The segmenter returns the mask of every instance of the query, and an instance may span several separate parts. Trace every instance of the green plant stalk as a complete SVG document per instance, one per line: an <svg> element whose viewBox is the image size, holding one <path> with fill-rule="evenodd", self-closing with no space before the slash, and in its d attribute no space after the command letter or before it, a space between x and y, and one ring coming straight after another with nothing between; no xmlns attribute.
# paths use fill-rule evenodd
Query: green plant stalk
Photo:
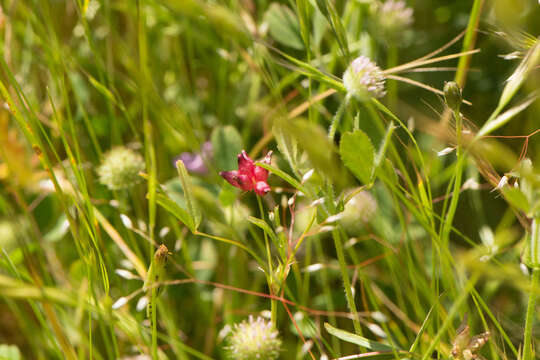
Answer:
<svg viewBox="0 0 540 360"><path fill-rule="evenodd" d="M476 36L476 32L478 25L484 1L485 0L475 0L473 4L469 21L463 43L462 51L468 51L473 49L475 42ZM458 67L456 71L455 77L455 81L463 88L465 84L466 76L469 66L472 54L459 57Z"/></svg>
<svg viewBox="0 0 540 360"><path fill-rule="evenodd" d="M533 270L531 281L531 285L529 299L527 308L525 328L524 335L523 360L534 360L534 354L532 346L532 329L535 318L535 308L537 297L538 288L540 281L540 268L536 266Z"/></svg>
<svg viewBox="0 0 540 360"><path fill-rule="evenodd" d="M397 80L392 80L387 82L387 103L389 108L394 108L396 104L397 100ZM388 49L387 62L387 70L397 66L398 60L398 49L395 43L391 43Z"/></svg>
<svg viewBox="0 0 540 360"><path fill-rule="evenodd" d="M151 123L148 117L148 110L147 95L145 89L150 77L147 65L147 46L145 28L145 24L146 18L142 6L141 1L137 1L137 12L139 65L141 68L141 88L140 93L142 108L143 125L146 163L149 170L148 192L149 204L149 235L151 240L149 244L149 253L151 257L153 253L154 232L156 215L156 171L155 156ZM151 350L153 359L157 359L157 323L156 294L156 289L152 288L151 293L150 305L152 310L151 318L152 326L152 337Z"/></svg>
<svg viewBox="0 0 540 360"><path fill-rule="evenodd" d="M151 290L151 297L150 302L151 312L152 334L152 357L154 360L158 359L157 344L157 307L156 296L157 288L153 287Z"/></svg>
<svg viewBox="0 0 540 360"><path fill-rule="evenodd" d="M530 243L530 253L531 263L533 268L540 268L540 216L538 215L533 219L532 226L531 236Z"/></svg>
<svg viewBox="0 0 540 360"><path fill-rule="evenodd" d="M452 225L460 195L462 175L463 171L464 159L465 159L461 142L462 132L462 116L458 110L454 110L454 115L456 122L456 145L457 162L455 172L455 177L451 201L447 212L442 231L441 238L443 244L447 244Z"/></svg>
<svg viewBox="0 0 540 360"><path fill-rule="evenodd" d="M69 201L66 195L63 191L53 171L52 161L45 150L45 142L50 145L54 155L58 160L58 155L54 150L51 143L32 108L24 106L20 108L15 104L9 92L3 82L0 82L0 93L8 105L11 113L20 125L26 138L32 145L33 150L38 152L41 165L46 169L52 182L70 226L74 238L78 239L76 231L78 227L74 219L67 210ZM8 77L9 83L13 86L19 102L28 104L30 103L21 90L17 82L10 71L6 62L2 59L0 64ZM64 333L56 334L57 330L61 332L61 327L57 326L53 326L54 332L65 355L69 358L76 358L76 352L69 341L63 341ZM96 250L96 254L99 260L102 272L101 273L105 289L108 293L108 279L100 252ZM89 234L93 241L93 245L98 249L97 244L92 232L89 229ZM46 316L56 316L54 311L46 311ZM46 139L42 140L38 132L39 130ZM48 319L54 325L57 319Z"/></svg>
<svg viewBox="0 0 540 360"><path fill-rule="evenodd" d="M362 331L360 323L358 318L358 314L351 287L351 283L349 278L347 266L345 258L341 236L339 229L336 228L332 231L336 252L340 266L341 276L343 281L347 303L350 311L354 315L353 324L355 333L362 336ZM365 349L360 349L363 351Z"/></svg>
<svg viewBox="0 0 540 360"><path fill-rule="evenodd" d="M527 309L525 327L524 333L523 360L534 360L534 355L532 343L532 329L535 318L535 308L537 297L537 291L540 281L540 263L539 259L540 255L539 253L540 249L540 217L533 218L530 247L530 256L533 269L532 271L530 292Z"/></svg>
<svg viewBox="0 0 540 360"><path fill-rule="evenodd" d="M247 252L261 265L264 263L260 257L252 250L243 244L234 240L229 239L213 235L198 231L197 231L193 233L194 235L206 237L211 239L230 244L234 245L246 251Z"/></svg>
<svg viewBox="0 0 540 360"><path fill-rule="evenodd" d="M149 257L153 255L154 232L156 221L157 206L156 203L157 179L157 172L156 157L153 139L153 128L149 118L148 99L147 88L152 88L150 72L148 66L148 51L145 24L146 18L141 0L137 1L138 42L139 64L141 69L140 80L140 90L141 106L144 134L145 160L149 175L147 189L148 187L148 200L149 228L148 233L151 240L149 243Z"/></svg>
<svg viewBox="0 0 540 360"><path fill-rule="evenodd" d="M334 302L332 297L332 293L328 277L328 273L327 269L323 267L319 272L319 274L324 295L326 299L327 308L330 313L328 317L328 321L332 326L337 327L337 320L334 314L335 308ZM313 237L313 242L315 245L316 257L321 261L325 260L324 250L318 235ZM337 353L341 353L341 348L340 343L336 337L332 337L331 339L333 347Z"/></svg>
<svg viewBox="0 0 540 360"><path fill-rule="evenodd" d="M267 280L270 291L274 296L273 291L272 284L273 280L272 277L274 276L272 264L270 245L268 239L268 237L265 231L263 231L264 238L267 258L267 263L268 269ZM271 298L271 320L274 325L277 326L277 300ZM260 197L256 195L260 213L261 219L263 220L265 219L263 205Z"/></svg>
<svg viewBox="0 0 540 360"><path fill-rule="evenodd" d="M328 136L331 141L333 141L341 118L342 117L344 112L347 107L350 100L350 96L346 94L345 98L340 104L333 118L332 118L328 133Z"/></svg>
<svg viewBox="0 0 540 360"><path fill-rule="evenodd" d="M474 290L474 286L479 278L479 274L475 273L476 274L472 274L469 280L465 285L458 298L457 297L452 306L449 310L447 316L442 324L438 329L437 333L432 339L429 345L422 355L421 360L427 360L431 357L433 352L441 341L443 336L451 325L453 319L457 314L461 306L464 304L470 293L470 292Z"/></svg>

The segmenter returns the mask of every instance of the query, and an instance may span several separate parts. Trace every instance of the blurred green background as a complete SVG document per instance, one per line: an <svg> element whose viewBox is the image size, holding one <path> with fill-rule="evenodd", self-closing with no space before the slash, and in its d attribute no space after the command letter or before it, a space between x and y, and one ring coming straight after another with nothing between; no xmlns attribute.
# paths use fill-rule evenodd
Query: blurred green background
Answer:
<svg viewBox="0 0 540 360"><path fill-rule="evenodd" d="M217 172L236 168L236 155L244 148L257 159L274 149L274 165L299 180L308 168L317 167L312 197L298 198L298 223L293 236L298 237L309 220L309 204L318 197L329 199L320 179L329 176L335 197L360 185L351 175L344 176L342 163L334 153L343 133L350 130L357 119L377 149L383 138L369 109L356 102L345 111L334 145L328 142L325 133L345 95L340 92L326 97L299 115L307 128L287 128L307 154L296 169L274 140L280 136L278 124L307 102L330 88L329 83L310 76L290 58L314 65L329 81L341 78L351 59L362 54L370 57L383 69L413 61L443 46L467 28L473 1L407 1L414 10L414 24L391 42L378 37L377 22L369 12L372 1L156 0L1 0L0 24L1 72L3 107L0 111L0 342L17 346L25 359L88 358L107 359L150 354L151 332L145 312L137 309L138 293L123 307L112 309L112 303L140 289L143 282L119 276L118 268L139 276L117 239L124 242L147 269L156 245L164 242L171 252L167 276L168 280L197 278L200 282L168 287L158 302L160 356L164 358L223 358L222 327L269 308L268 299L210 285L205 280L268 294L267 278L250 255L236 247L193 233L152 199L161 183L175 202L186 207L185 194L173 162L182 153L199 154L205 142L211 141L214 155L204 159L207 173L189 173L203 218L201 232L238 241L264 257L262 230L247 220L248 216L261 217L255 195L237 192L220 178ZM516 358L508 343L517 349L522 341L529 281L520 268L529 219L506 202L471 159L466 163L463 180L474 179L480 189L463 191L453 224L459 232L452 234L446 265L439 264L430 234L392 191L379 181L370 191L378 214L364 224L362 210L355 209L346 225L348 263L374 262L349 273L356 282L358 310L367 314L363 324L364 336L410 348L421 325L433 305L439 309L425 334L432 340L471 273L481 273L476 295L460 308L460 316L467 311L474 332L493 329L487 358ZM533 0L488 0L474 2L482 5L475 47L482 51L472 56L462 96L473 104L460 108L471 131L482 127L496 106L507 80L540 33L540 5ZM453 144L452 121L444 118L444 97L414 86L387 80L392 95L380 100L413 131L427 166L423 170L404 129L395 130L394 141L410 175L426 172L434 199L444 196L453 175L454 155L437 156L437 152ZM348 311L334 246L328 233L319 233L304 242L286 283L291 301L320 311ZM502 137L528 135L539 128L540 101L536 100L490 139L480 155L486 172L499 176L516 170L526 139ZM339 342L324 330L324 321L352 332L350 318L295 309L291 309L314 354L335 357L358 353L358 346ZM124 145L145 158L145 173L133 187L113 192L99 182L97 168L110 149ZM282 359L307 357L298 333L284 308L279 306L278 327L284 340ZM271 174L272 193L263 199L266 213L279 206L286 231L292 220L287 202L292 196L290 184ZM440 90L454 76L457 59L431 65L435 71L399 74ZM332 26L318 9L324 3L332 4L344 28L352 58L344 56ZM538 89L540 76L537 63L510 107ZM298 15L298 3L307 4L310 45L306 50ZM527 155L536 166L540 151L539 134L527 140ZM439 356L447 356L454 334L444 334ZM459 53L462 49L461 39L441 54ZM540 347L538 320L532 330L536 348ZM442 288L435 288L433 274L440 272ZM434 201L434 213L441 214L443 201ZM306 271L313 264L324 264L322 271ZM63 192L52 188L52 172ZM278 236L284 230L267 219ZM386 321L375 320L373 312L385 314ZM430 342L422 340L420 349L427 352ZM454 331L460 321L456 317L450 328ZM477 261L482 254L491 260Z"/></svg>

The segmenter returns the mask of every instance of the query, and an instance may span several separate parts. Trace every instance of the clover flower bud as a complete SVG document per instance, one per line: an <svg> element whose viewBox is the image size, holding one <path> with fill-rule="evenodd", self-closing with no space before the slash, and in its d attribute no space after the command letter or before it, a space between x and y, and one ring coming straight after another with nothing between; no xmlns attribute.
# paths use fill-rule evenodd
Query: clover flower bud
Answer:
<svg viewBox="0 0 540 360"><path fill-rule="evenodd" d="M373 2L371 8L371 21L373 29L380 38L385 40L394 42L403 36L404 32L413 22L413 8L407 7L404 1L389 0L384 2Z"/></svg>
<svg viewBox="0 0 540 360"><path fill-rule="evenodd" d="M104 157L102 163L97 170L100 182L112 190L117 190L127 188L137 183L141 180L138 174L140 171L144 170L145 165L144 158L129 148L123 147L117 147L108 152Z"/></svg>
<svg viewBox="0 0 540 360"><path fill-rule="evenodd" d="M373 97L374 98L379 98L385 96L385 76L379 67L367 57L361 56L352 61L352 62L346 70L343 76L343 82L348 94L355 97L360 101L366 101Z"/></svg>
<svg viewBox="0 0 540 360"><path fill-rule="evenodd" d="M274 360L278 358L280 351L281 343L278 332L270 321L266 321L260 317L254 319L251 315L247 321L244 321L239 324L235 324L228 338L227 354L230 359L239 360Z"/></svg>
<svg viewBox="0 0 540 360"><path fill-rule="evenodd" d="M459 85L455 81L445 82L444 89L444 96L447 106L451 109L458 112L461 105L462 99L462 91Z"/></svg>

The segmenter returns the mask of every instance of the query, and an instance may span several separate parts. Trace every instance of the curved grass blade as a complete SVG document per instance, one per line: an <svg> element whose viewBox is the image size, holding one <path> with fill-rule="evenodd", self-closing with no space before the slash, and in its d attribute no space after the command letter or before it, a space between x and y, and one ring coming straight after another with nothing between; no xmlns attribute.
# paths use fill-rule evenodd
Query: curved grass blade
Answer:
<svg viewBox="0 0 540 360"><path fill-rule="evenodd" d="M344 341L358 345L370 350L377 351L390 351L393 357L394 350L398 350L388 345L370 340L362 336L354 334L344 330L339 329L334 327L328 323L324 323L325 328L331 335L335 336Z"/></svg>

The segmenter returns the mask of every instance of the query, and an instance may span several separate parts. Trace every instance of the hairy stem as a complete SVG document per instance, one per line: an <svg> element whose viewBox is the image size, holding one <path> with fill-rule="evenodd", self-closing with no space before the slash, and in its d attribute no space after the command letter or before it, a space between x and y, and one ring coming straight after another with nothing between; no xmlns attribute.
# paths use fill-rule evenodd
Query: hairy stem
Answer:
<svg viewBox="0 0 540 360"><path fill-rule="evenodd" d="M331 141L333 141L341 118L342 117L344 112L347 107L350 100L350 96L346 95L345 99L341 102L336 113L332 119L331 124L329 130L328 136Z"/></svg>
<svg viewBox="0 0 540 360"><path fill-rule="evenodd" d="M332 232L337 256L340 267L341 275L343 281L347 303L350 311L354 317L353 322L354 330L358 335L362 335L362 331L360 323L358 319L358 314L352 291L351 284L348 273L348 270L345 258L341 236L339 229L334 229Z"/></svg>

